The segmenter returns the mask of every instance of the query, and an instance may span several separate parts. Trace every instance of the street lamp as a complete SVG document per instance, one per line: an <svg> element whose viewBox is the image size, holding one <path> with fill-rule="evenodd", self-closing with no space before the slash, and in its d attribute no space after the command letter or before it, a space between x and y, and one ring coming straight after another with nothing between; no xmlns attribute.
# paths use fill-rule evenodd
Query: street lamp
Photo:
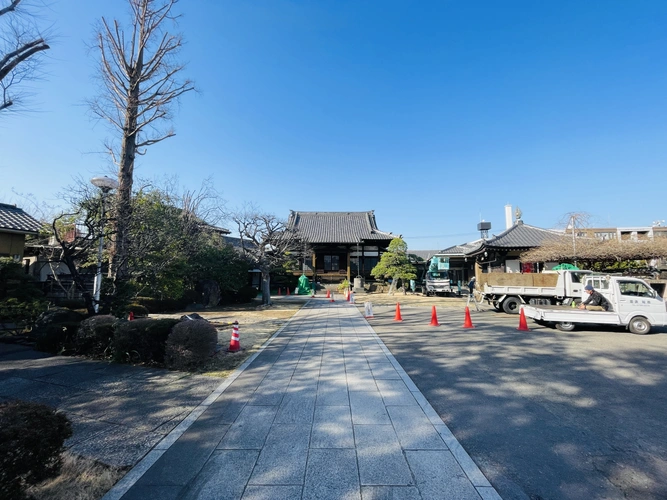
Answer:
<svg viewBox="0 0 667 500"><path fill-rule="evenodd" d="M115 180L106 176L92 178L90 182L101 190L102 194L101 217L101 226L98 251L97 273L96 274L94 286L94 309L97 314L99 311L99 307L102 279L102 262L104 226L105 222L104 217L106 197L110 190L118 188L118 182Z"/></svg>

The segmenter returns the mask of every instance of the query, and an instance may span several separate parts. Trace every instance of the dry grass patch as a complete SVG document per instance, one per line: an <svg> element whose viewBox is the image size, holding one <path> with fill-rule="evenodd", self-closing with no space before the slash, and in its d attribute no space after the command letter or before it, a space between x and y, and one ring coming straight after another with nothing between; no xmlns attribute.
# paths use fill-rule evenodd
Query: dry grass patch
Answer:
<svg viewBox="0 0 667 500"><path fill-rule="evenodd" d="M28 493L38 500L97 500L103 497L126 473L128 469L108 466L87 458L78 456L66 451L63 455L63 460L60 475L54 478L29 488Z"/></svg>

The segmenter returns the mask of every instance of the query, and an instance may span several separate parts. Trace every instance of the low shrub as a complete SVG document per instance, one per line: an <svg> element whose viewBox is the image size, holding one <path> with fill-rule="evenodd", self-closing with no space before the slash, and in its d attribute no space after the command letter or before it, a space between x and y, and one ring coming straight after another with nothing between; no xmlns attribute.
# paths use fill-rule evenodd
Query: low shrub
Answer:
<svg viewBox="0 0 667 500"><path fill-rule="evenodd" d="M134 303L129 305L129 312L133 313L135 317L146 317L150 314L148 308L140 304Z"/></svg>
<svg viewBox="0 0 667 500"><path fill-rule="evenodd" d="M127 362L164 363L166 345L171 329L180 321L176 319L161 319L157 320L146 318L141 318L133 321L124 321L116 324L112 347L114 359L119 362Z"/></svg>
<svg viewBox="0 0 667 500"><path fill-rule="evenodd" d="M86 309L86 302L82 299L58 299L55 304L59 307L65 308L73 310Z"/></svg>
<svg viewBox="0 0 667 500"><path fill-rule="evenodd" d="M51 323L35 328L31 333L31 337L35 339L35 349L46 352L55 353L72 350L74 349L75 340L80 324L80 322L71 322Z"/></svg>
<svg viewBox="0 0 667 500"><path fill-rule="evenodd" d="M114 324L117 320L114 316L108 315L99 315L90 317L82 321L74 337L74 347L77 353L91 355L101 355L105 353L110 346L112 342L114 334Z"/></svg>
<svg viewBox="0 0 667 500"><path fill-rule="evenodd" d="M18 499L27 498L25 491L26 486L35 484L58 474L61 463L61 454L63 450L64 441L72 435L71 425L68 419L61 413L57 413L49 407L41 404L17 401L0 404L0 499Z"/></svg>
<svg viewBox="0 0 667 500"><path fill-rule="evenodd" d="M346 279L339 284L337 288L340 293L341 293L350 288L350 282Z"/></svg>
<svg viewBox="0 0 667 500"><path fill-rule="evenodd" d="M184 320L174 326L167 340L166 346L165 361L168 367L181 370L193 370L200 366L205 362L214 354L217 343L217 330L212 324L204 320Z"/></svg>
<svg viewBox="0 0 667 500"><path fill-rule="evenodd" d="M176 311L185 307L186 301L179 299L160 299L148 297L136 297L135 300L136 304L146 307L149 313L152 314Z"/></svg>
<svg viewBox="0 0 667 500"><path fill-rule="evenodd" d="M246 303L252 301L252 299L256 298L258 294L258 290L250 285L247 285L238 290L237 296L240 303Z"/></svg>

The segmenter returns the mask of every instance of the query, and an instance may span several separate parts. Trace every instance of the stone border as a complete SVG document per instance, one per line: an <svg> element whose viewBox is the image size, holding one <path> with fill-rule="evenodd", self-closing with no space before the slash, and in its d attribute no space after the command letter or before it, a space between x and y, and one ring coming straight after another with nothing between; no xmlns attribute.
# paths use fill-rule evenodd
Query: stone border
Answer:
<svg viewBox="0 0 667 500"><path fill-rule="evenodd" d="M119 481L103 496L101 500L119 500L150 468L187 430L199 417L241 374L259 355L290 323L299 312L311 302L310 299L291 317L253 354L249 357L233 372L201 403L165 437L159 442Z"/></svg>

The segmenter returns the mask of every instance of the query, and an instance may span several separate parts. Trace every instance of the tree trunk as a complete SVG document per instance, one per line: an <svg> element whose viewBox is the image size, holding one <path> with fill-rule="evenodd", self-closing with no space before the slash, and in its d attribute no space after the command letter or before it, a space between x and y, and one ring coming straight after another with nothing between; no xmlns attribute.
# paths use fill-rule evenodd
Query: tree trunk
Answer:
<svg viewBox="0 0 667 500"><path fill-rule="evenodd" d="M116 223L116 227L112 265L113 269L114 285L126 281L129 277L128 263L129 249L129 230L132 214L131 200L133 181L133 171L136 152L138 109L140 87L139 80L143 67L143 61L142 52L140 52L133 74L130 80L130 88L125 113L124 132L122 143L118 179Z"/></svg>
<svg viewBox="0 0 667 500"><path fill-rule="evenodd" d="M82 297L84 300L88 314L92 315L96 314L94 306L93 298L90 292L86 289L84 280L79 272L71 255L66 250L63 245L63 261L69 270L73 280L77 287L82 293Z"/></svg>
<svg viewBox="0 0 667 500"><path fill-rule="evenodd" d="M268 272L262 271L262 305L271 305L270 292L270 273Z"/></svg>

